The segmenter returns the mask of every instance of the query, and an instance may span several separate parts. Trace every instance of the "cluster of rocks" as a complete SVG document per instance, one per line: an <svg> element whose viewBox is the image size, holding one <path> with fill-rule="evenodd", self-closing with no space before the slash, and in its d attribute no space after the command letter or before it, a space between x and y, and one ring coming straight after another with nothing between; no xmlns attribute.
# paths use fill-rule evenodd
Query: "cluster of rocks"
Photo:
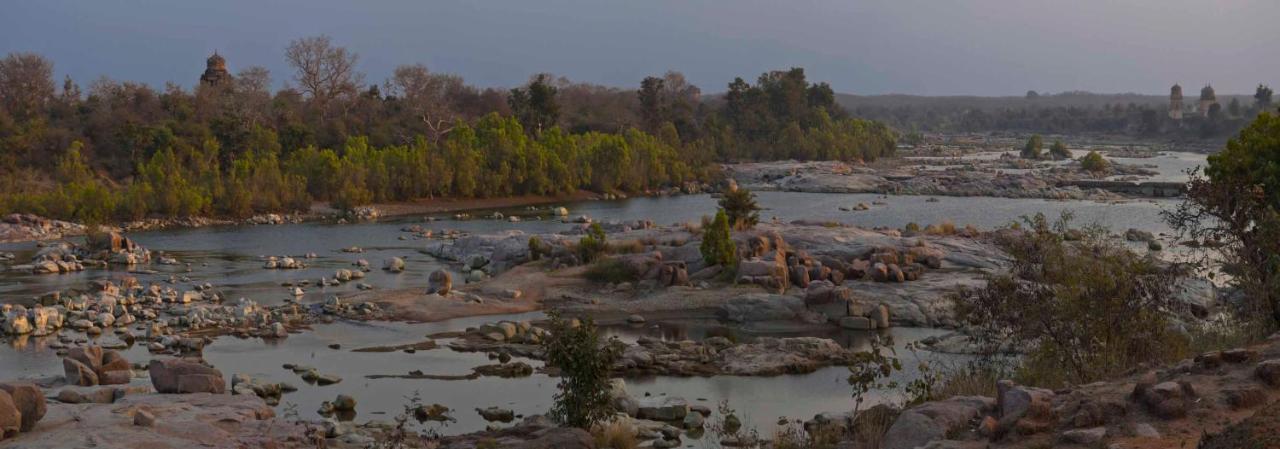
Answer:
<svg viewBox="0 0 1280 449"><path fill-rule="evenodd" d="M661 448L680 447L682 434L700 436L712 411L708 406L692 405L684 398L668 396L654 396L634 397L627 392L625 381L615 378L611 383L609 394L611 403L616 411L614 419L625 427L633 430L637 439L648 443L649 447Z"/></svg>
<svg viewBox="0 0 1280 449"><path fill-rule="evenodd" d="M467 235L448 240L433 241L426 246L424 252L437 258L462 264L462 273L469 278L495 275L533 259L530 249L530 240L532 236L516 229L495 234ZM556 234L538 234L536 239L551 248L561 247L569 241L567 237Z"/></svg>
<svg viewBox="0 0 1280 449"><path fill-rule="evenodd" d="M91 235L86 245L82 246L67 242L58 242L50 244L41 244L41 248L35 254L30 264L10 266L9 270L30 272L36 274L51 274L83 271L87 265L100 265L113 264L131 266L151 261L151 252L116 231L98 235Z"/></svg>
<svg viewBox="0 0 1280 449"><path fill-rule="evenodd" d="M309 383L323 386L332 385L341 382L342 378L335 375L322 373L316 368L304 365L296 364L284 364L283 368L291 371L299 375L302 380Z"/></svg>
<svg viewBox="0 0 1280 449"><path fill-rule="evenodd" d="M296 258L288 256L269 256L265 259L263 268L268 269L302 269L307 267L305 262Z"/></svg>
<svg viewBox="0 0 1280 449"><path fill-rule="evenodd" d="M86 230L85 226L75 223L50 219L30 214L13 213L4 216L0 221L0 242L13 242L22 241L58 239L76 235L83 235Z"/></svg>
<svg viewBox="0 0 1280 449"><path fill-rule="evenodd" d="M647 286L659 287L680 286L686 286L691 285L691 277L688 264L683 260L664 260L664 253L659 251L642 253L618 255L611 258L620 262L627 271L636 275L637 280ZM700 273L698 278L704 278L709 276Z"/></svg>
<svg viewBox="0 0 1280 449"><path fill-rule="evenodd" d="M101 346L72 347L63 359L64 377L67 384L82 386L113 385L128 384L132 378L132 369L130 363L121 354L114 350L104 350Z"/></svg>
<svg viewBox="0 0 1280 449"><path fill-rule="evenodd" d="M237 374L232 376L231 385L231 394L236 395L254 395L260 397L269 405L273 406L278 405L283 394L297 391L296 387L290 384L283 382L277 383L267 382L257 379L245 374Z"/></svg>
<svg viewBox="0 0 1280 449"><path fill-rule="evenodd" d="M1264 353L1254 349L1238 349L1205 353L1164 369L1149 371L1127 379L1094 383L1056 391L1019 385L1009 380L999 381L996 386L997 397L964 396L926 403L902 410L885 433L883 447L887 449L907 449L939 444L946 441L986 441L994 443L1068 444L1089 447L1107 447L1115 439L1140 438L1151 444L1166 437L1164 429L1174 429L1183 421L1207 424L1223 413L1234 414L1266 405L1280 386L1280 358L1264 359L1278 354L1273 346ZM846 414L836 418L825 416L810 422L815 425L833 425L848 437L854 415ZM1167 435L1175 441L1181 441L1181 435Z"/></svg>

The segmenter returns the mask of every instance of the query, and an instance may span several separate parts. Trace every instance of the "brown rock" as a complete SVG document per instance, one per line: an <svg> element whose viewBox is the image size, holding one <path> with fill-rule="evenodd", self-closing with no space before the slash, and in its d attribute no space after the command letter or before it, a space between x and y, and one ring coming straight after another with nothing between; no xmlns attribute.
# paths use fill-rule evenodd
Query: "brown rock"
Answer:
<svg viewBox="0 0 1280 449"><path fill-rule="evenodd" d="M87 366L92 371L96 373L101 370L103 361L103 349L99 346L90 346L86 347L78 347L70 349L65 357L73 359Z"/></svg>
<svg viewBox="0 0 1280 449"><path fill-rule="evenodd" d="M1255 369L1255 375L1266 384L1273 387L1280 387L1280 359L1272 359L1258 363Z"/></svg>
<svg viewBox="0 0 1280 449"><path fill-rule="evenodd" d="M12 437L18 433L22 426L22 415L10 394L0 390L0 441Z"/></svg>
<svg viewBox="0 0 1280 449"><path fill-rule="evenodd" d="M99 384L99 377L89 366L71 357L63 358L64 372L65 379L68 384L83 386L94 386Z"/></svg>
<svg viewBox="0 0 1280 449"><path fill-rule="evenodd" d="M40 388L30 383L0 383L0 390L8 393L22 416L20 431L27 432L34 428L35 424L44 416L47 410L45 398Z"/></svg>
<svg viewBox="0 0 1280 449"><path fill-rule="evenodd" d="M129 361L116 351L112 350L106 350L102 356L102 366L97 370L100 374L111 371L129 371L131 368Z"/></svg>
<svg viewBox="0 0 1280 449"><path fill-rule="evenodd" d="M200 393L204 392L219 394L225 393L226 386L221 371L196 362L180 359L165 359L163 360L152 360L149 366L149 371L153 385L159 393L179 394L188 393Z"/></svg>
<svg viewBox="0 0 1280 449"><path fill-rule="evenodd" d="M129 370L115 370L113 371L107 371L102 373L99 377L99 385L121 385L130 383L132 379L132 372Z"/></svg>
<svg viewBox="0 0 1280 449"><path fill-rule="evenodd" d="M1233 409L1242 409L1251 408L1262 404L1267 398L1267 393L1260 388L1255 386L1244 386L1225 390L1222 392L1224 401Z"/></svg>

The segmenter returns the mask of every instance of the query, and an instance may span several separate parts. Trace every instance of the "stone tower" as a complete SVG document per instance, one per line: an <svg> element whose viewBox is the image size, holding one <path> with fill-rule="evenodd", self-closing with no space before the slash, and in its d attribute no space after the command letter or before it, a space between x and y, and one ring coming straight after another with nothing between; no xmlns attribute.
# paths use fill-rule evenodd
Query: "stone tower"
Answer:
<svg viewBox="0 0 1280 449"><path fill-rule="evenodd" d="M1176 120L1181 120L1183 112L1183 97L1181 85L1176 84L1171 87L1170 100L1168 114L1169 118Z"/></svg>
<svg viewBox="0 0 1280 449"><path fill-rule="evenodd" d="M1211 85L1206 85L1201 91L1198 109L1198 113L1203 117L1207 117L1209 113L1209 109L1215 104L1217 103L1215 92Z"/></svg>
<svg viewBox="0 0 1280 449"><path fill-rule="evenodd" d="M215 51L207 60L207 65L206 69L200 78L201 84L211 86L217 86L229 84L232 78L226 67L226 60Z"/></svg>

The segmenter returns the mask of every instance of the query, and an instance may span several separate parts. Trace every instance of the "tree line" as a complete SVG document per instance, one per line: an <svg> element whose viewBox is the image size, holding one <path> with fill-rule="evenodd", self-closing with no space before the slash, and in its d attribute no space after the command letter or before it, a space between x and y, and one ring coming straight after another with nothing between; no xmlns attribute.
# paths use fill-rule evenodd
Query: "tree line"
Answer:
<svg viewBox="0 0 1280 449"><path fill-rule="evenodd" d="M272 73L261 67L245 67L222 82L201 83L191 91L171 82L159 91L147 84L99 78L85 90L68 77L56 84L51 60L33 53L11 53L0 62L0 212L29 212L82 221L135 219L152 216L220 215L240 217L255 213L307 209L313 201L330 201L341 207L435 196L466 197L567 193L582 188L599 192L641 192L713 177L717 162L784 158L866 160L893 154L895 131L881 123L848 117L825 83L810 83L800 68L762 74L754 87L737 78L723 97L706 98L678 72L644 78L635 91L575 82L548 74L535 74L527 84L510 90L470 86L459 76L430 71L421 64L399 66L383 83L365 83L357 54L320 36L294 40L284 54L294 72L283 88L273 89Z"/></svg>
<svg viewBox="0 0 1280 449"><path fill-rule="evenodd" d="M905 132L968 133L1005 132L1059 134L1101 134L1193 140L1198 139L1223 140L1239 131L1260 113L1275 110L1272 88L1259 84L1252 98L1232 96L1225 104L1213 103L1202 117L1195 109L1197 101L1192 96L1186 99L1187 109L1180 120L1169 117L1169 97L1128 94L1108 95L1079 92L1067 92L1051 95L1030 92L1024 97L924 97L891 95L870 97L840 96L836 100L856 116L883 122Z"/></svg>

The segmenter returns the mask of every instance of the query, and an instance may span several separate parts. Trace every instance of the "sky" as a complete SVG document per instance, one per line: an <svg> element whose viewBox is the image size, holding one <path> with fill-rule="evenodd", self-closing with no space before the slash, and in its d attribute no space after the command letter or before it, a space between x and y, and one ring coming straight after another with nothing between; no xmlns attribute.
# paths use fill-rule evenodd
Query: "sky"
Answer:
<svg viewBox="0 0 1280 449"><path fill-rule="evenodd" d="M720 92L736 76L752 81L763 71L803 66L811 80L829 82L837 92L858 94L983 95L1020 95L1029 90L1056 92L1073 90L1165 94L1175 81L1192 93L1208 82L1220 93L1251 94L1258 83L1280 86L1280 1L1272 0L474 0L445 1L429 0L12 0L0 15L0 53L23 51L40 53L54 61L56 76L69 75L83 86L102 76L162 86L167 81L190 87L196 84L207 56L215 50L225 57L232 72L253 64L269 68L278 87L293 76L282 55L290 40L323 34L360 55L358 67L370 82L381 82L400 64L424 63L431 71L454 73L479 86L510 87L526 82L532 73L548 72L578 81L633 88L646 76L677 70L706 92Z"/></svg>

